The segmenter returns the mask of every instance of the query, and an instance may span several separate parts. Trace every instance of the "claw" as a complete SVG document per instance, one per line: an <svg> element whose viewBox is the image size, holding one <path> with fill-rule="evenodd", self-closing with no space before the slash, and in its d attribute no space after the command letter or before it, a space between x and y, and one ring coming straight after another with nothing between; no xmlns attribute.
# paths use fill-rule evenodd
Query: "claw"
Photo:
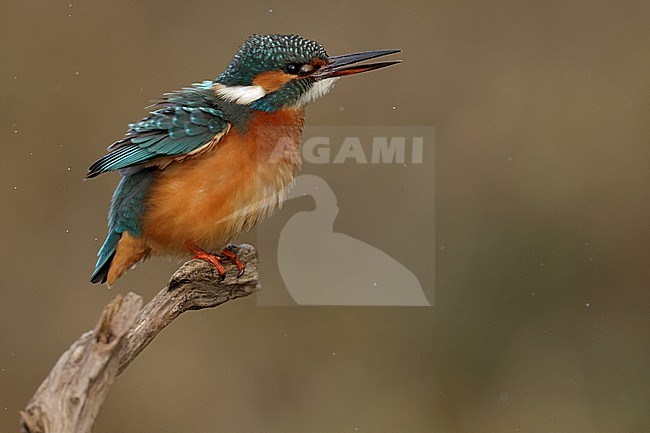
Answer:
<svg viewBox="0 0 650 433"><path fill-rule="evenodd" d="M239 260L234 250L237 248L232 245L228 245L222 252L222 255L229 259L238 269L238 278L242 276L245 270L245 264Z"/></svg>

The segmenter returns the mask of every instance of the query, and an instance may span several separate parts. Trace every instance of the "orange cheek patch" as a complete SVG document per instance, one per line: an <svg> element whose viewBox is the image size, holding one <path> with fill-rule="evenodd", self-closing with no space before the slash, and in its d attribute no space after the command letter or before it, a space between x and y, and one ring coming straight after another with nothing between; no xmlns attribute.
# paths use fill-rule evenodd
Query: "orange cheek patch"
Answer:
<svg viewBox="0 0 650 433"><path fill-rule="evenodd" d="M325 61L319 58L315 58L309 63L316 69L325 65L326 63Z"/></svg>
<svg viewBox="0 0 650 433"><path fill-rule="evenodd" d="M293 78L292 76L285 73L279 70L264 72L256 76L253 81L253 84L262 87L267 93L277 91Z"/></svg>

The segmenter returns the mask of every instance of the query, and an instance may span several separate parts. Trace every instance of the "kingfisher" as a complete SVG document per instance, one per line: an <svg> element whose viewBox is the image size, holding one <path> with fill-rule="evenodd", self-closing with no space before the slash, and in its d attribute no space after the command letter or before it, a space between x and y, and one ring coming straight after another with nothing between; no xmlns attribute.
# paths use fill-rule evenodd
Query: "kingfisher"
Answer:
<svg viewBox="0 0 650 433"><path fill-rule="evenodd" d="M371 63L361 63L367 60L396 53L401 50L377 50L330 57L320 43L296 35L269 34L252 36L244 42L225 71L214 80L206 81L169 93L149 107L153 110L140 121L130 124L125 136L109 146L107 153L90 166L86 178L117 170L123 176L113 195L108 216L108 235L100 250L91 282L113 285L124 272L151 256L195 257L213 264L222 279L225 275L223 260L231 260L242 274L244 267L229 243L282 205L285 195L301 165L301 141L305 106L329 92L340 77L386 67L401 62L397 60Z"/></svg>

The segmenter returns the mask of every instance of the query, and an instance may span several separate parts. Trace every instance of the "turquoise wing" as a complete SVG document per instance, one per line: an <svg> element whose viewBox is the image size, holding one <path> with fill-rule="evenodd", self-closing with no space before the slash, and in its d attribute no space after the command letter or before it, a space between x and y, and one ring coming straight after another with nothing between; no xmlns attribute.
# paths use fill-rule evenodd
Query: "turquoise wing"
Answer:
<svg viewBox="0 0 650 433"><path fill-rule="evenodd" d="M164 100L155 105L159 108L140 121L130 125L125 137L109 146L108 153L90 166L86 177L91 178L103 173L141 165L147 163L154 166L156 159L179 156L190 153L209 143L227 130L229 125L220 109L213 104L214 95L206 82L168 95Z"/></svg>

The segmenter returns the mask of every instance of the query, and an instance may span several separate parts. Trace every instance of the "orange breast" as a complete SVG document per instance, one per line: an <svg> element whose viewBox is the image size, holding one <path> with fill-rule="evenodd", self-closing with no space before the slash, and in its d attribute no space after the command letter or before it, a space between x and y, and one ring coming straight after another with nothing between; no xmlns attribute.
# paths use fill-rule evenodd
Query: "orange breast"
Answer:
<svg viewBox="0 0 650 433"><path fill-rule="evenodd" d="M217 252L242 232L251 228L254 224L281 204L285 191L300 166L300 139L304 118L303 110L285 110L274 113L261 113L255 117L246 133L240 133L233 128L216 146L193 158L171 164L158 173L149 193L146 212L142 228L142 241L151 249L152 255L168 254L183 255L187 253L187 243L192 242L204 249Z"/></svg>

